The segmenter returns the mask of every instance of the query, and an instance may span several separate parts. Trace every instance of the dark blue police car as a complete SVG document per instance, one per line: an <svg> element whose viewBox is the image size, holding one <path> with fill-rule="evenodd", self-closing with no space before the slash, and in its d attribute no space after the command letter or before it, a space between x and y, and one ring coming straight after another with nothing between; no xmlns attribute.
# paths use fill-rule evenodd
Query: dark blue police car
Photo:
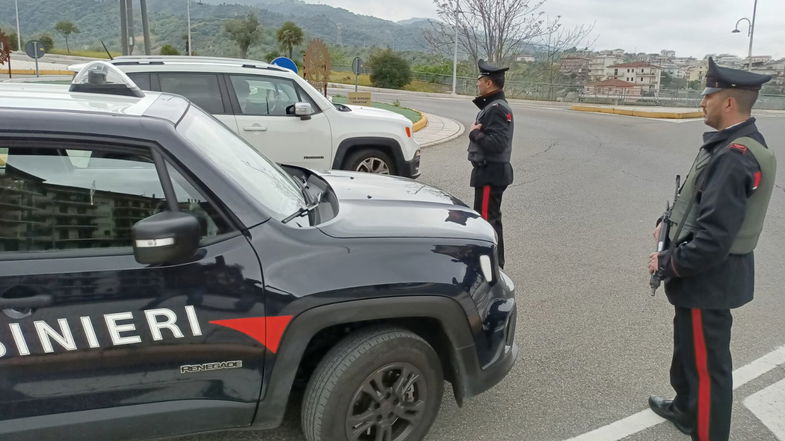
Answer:
<svg viewBox="0 0 785 441"><path fill-rule="evenodd" d="M341 171L318 172L273 164L212 117L180 96L141 91L112 65L98 62L85 66L71 85L0 84L0 440L100 440L153 438L213 430L273 428L280 424L292 390L302 389L302 428L308 440L420 440L438 413L444 380L451 381L458 403L499 383L516 359L514 285L496 264L494 230L476 213L446 193L413 180Z"/></svg>

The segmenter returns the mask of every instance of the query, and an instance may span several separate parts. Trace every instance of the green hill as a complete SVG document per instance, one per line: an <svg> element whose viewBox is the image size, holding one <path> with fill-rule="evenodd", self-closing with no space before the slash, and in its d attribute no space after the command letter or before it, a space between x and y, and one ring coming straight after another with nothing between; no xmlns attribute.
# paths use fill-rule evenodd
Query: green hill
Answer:
<svg viewBox="0 0 785 441"><path fill-rule="evenodd" d="M424 20L414 20L401 24L373 17L358 15L344 9L321 5L308 4L295 0L241 0L231 3L212 0L191 3L191 25L193 48L199 55L236 56L240 52L224 33L223 24L226 20L241 17L250 12L255 12L263 27L264 35L260 43L250 48L249 57L262 58L271 51L278 49L274 31L286 21L293 21L305 31L306 39L321 38L329 44L359 48L390 47L398 51L425 51L427 47L422 33L431 26ZM81 32L68 37L71 49L102 50L100 41L104 41L111 51L119 51L119 3L115 0L18 0L23 40L47 33L54 39L56 47L65 47L65 39L54 30L56 21L65 20L74 22ZM170 44L184 53L187 30L185 1L159 0L147 0L153 52L157 53L163 44ZM15 31L15 17L14 0L0 0L0 28L9 33ZM143 47L139 4L136 0L133 29L136 40L135 53L142 53Z"/></svg>

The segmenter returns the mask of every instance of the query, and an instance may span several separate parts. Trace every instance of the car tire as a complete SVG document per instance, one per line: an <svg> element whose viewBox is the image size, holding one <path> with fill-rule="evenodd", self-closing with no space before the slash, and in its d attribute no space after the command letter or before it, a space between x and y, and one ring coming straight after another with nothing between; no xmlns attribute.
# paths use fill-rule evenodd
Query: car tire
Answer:
<svg viewBox="0 0 785 441"><path fill-rule="evenodd" d="M351 153L345 162L346 170L365 172L388 175L392 174L396 174L396 167L391 157L386 153L377 149L362 149Z"/></svg>
<svg viewBox="0 0 785 441"><path fill-rule="evenodd" d="M385 441L418 441L425 436L437 415L442 398L444 378L440 361L432 347L424 340L412 332L395 328L374 328L355 332L340 342L327 353L316 369L309 382L304 395L301 417L302 429L308 441L361 441L381 439Z"/></svg>

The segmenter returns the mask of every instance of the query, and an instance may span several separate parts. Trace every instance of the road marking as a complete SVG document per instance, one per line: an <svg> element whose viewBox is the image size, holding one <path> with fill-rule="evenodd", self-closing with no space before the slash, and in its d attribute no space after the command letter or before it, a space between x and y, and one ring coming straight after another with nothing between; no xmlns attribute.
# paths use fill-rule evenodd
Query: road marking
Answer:
<svg viewBox="0 0 785 441"><path fill-rule="evenodd" d="M616 441L664 422L665 420L653 413L649 408L623 419L567 440L565 441ZM785 345L752 362L735 370L733 374L734 388L735 389L785 363ZM783 408L779 407L778 413L772 412L772 418L782 420ZM783 392L780 396L781 406L785 406L785 384L783 384ZM780 438L778 434L778 439L785 441L785 438Z"/></svg>
<svg viewBox="0 0 785 441"><path fill-rule="evenodd" d="M744 400L745 406L752 411L755 415L774 435L778 440L785 441L785 414L785 379L780 381L750 396Z"/></svg>

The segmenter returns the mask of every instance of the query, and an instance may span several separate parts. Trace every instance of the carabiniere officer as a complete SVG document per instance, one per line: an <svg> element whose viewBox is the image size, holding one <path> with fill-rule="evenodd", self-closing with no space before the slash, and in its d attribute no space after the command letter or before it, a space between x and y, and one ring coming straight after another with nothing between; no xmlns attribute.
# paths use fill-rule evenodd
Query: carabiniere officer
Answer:
<svg viewBox="0 0 785 441"><path fill-rule="evenodd" d="M665 251L651 254L648 267L650 274L660 269L668 299L675 307L674 330L674 348L670 372L671 385L675 391L675 399L668 400L655 396L649 397L649 404L654 412L672 422L678 429L699 441L727 441L729 437L732 405L732 368L730 348L732 317L730 310L744 305L753 299L754 275L754 250L761 232L775 180L776 160L750 114L760 88L770 77L740 70L718 67L710 57L701 106L706 124L717 130L703 134L703 143L674 204L669 237L671 245Z"/></svg>
<svg viewBox="0 0 785 441"><path fill-rule="evenodd" d="M505 73L509 68L499 68L487 63L483 60L478 60L479 73L477 84L479 95L472 101L480 110L472 126L469 135L468 159L472 165L470 185L475 188L474 209L493 226L498 238L498 257L500 267L504 267L504 248L501 207L503 191L513 182L513 171L510 163L514 125L512 112L504 94Z"/></svg>

